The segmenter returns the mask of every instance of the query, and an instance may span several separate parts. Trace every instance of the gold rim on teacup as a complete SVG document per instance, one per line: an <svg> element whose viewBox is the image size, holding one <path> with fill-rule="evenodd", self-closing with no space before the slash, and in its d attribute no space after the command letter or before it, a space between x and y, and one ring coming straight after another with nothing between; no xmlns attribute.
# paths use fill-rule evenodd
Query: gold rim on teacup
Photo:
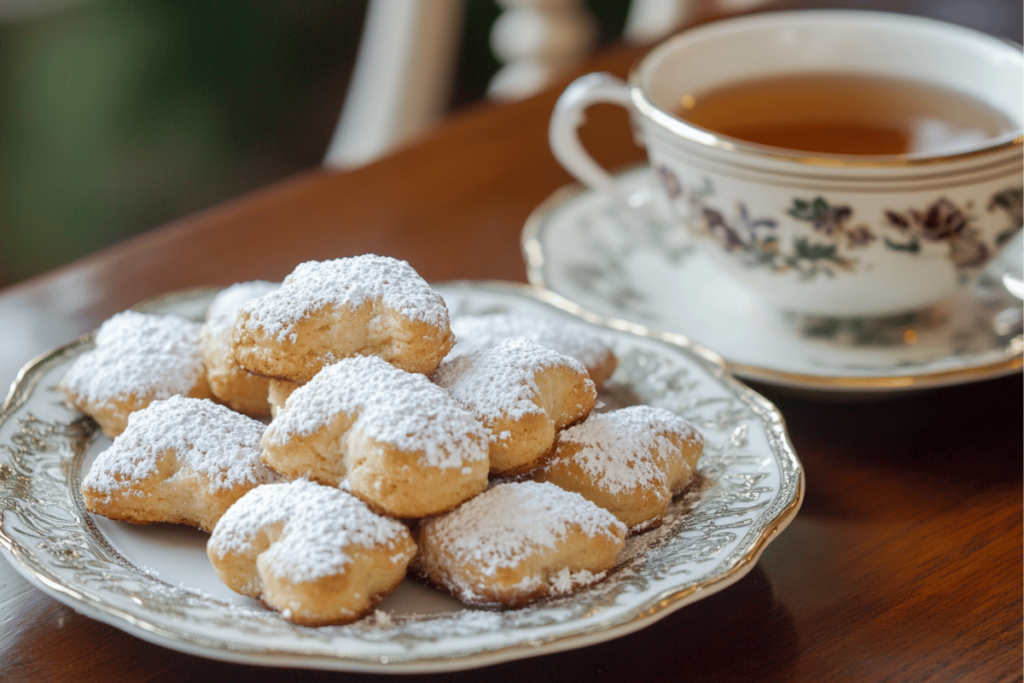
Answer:
<svg viewBox="0 0 1024 683"><path fill-rule="evenodd" d="M689 123L651 101L644 89L641 79L651 63L673 48L676 41L691 40L697 32L714 32L724 26L728 29L741 24L747 20L760 21L773 18L784 20L799 17L811 20L815 18L844 15L854 18L869 18L880 13L857 10L825 10L815 11L764 13L705 25L677 35L660 44L645 55L628 76L631 103L639 113L656 121L669 131L699 145L792 163L812 166L878 168L892 167L925 166L975 158L1004 150L1024 154L1024 129L1019 123L1016 129L992 138L978 147L957 152L934 154L856 155L813 153L802 152L749 142ZM978 39L979 35L975 30L921 17L885 14L886 21L905 22L909 25L941 27L944 31L962 32ZM983 36L995 46L1020 50L1021 46L990 36Z"/></svg>

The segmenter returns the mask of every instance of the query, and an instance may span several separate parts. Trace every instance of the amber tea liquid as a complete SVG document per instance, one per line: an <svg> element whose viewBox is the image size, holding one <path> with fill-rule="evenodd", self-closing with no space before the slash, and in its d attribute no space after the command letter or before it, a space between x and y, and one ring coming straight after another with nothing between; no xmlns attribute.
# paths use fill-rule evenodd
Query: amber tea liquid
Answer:
<svg viewBox="0 0 1024 683"><path fill-rule="evenodd" d="M807 73L778 76L730 84L704 92L683 95L677 114L683 119L704 128L741 140L798 151L844 155L881 155L940 154L963 151L1014 129L1013 123L1002 113L983 102L953 90L919 82L871 75L823 73Z"/></svg>

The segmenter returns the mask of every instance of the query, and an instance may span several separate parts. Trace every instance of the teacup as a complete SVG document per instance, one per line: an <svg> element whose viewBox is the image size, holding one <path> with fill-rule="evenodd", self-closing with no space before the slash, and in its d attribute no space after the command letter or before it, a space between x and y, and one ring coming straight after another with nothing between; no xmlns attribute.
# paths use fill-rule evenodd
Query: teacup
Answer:
<svg viewBox="0 0 1024 683"><path fill-rule="evenodd" d="M674 212L702 250L727 273L750 286L768 305L792 313L841 317L890 315L929 307L974 281L986 265L1021 228L1024 169L1022 130L1024 91L1024 56L1018 46L957 25L893 13L827 10L763 13L706 24L677 34L648 53L631 72L628 83L608 74L592 73L572 83L558 101L550 125L550 144L556 157L578 180L596 190L617 195L615 179L588 155L576 134L587 106L608 101L628 108L651 167ZM739 139L686 121L683 98L739 82L793 75L834 74L931 84L972 99L1005 118L1003 132L951 142L943 149L878 155L803 151Z"/></svg>

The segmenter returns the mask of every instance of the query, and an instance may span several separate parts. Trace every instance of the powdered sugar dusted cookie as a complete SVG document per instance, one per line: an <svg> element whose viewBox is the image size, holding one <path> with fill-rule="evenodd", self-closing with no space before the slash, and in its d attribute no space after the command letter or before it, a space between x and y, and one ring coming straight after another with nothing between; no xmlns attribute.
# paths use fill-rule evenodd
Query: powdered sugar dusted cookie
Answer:
<svg viewBox="0 0 1024 683"><path fill-rule="evenodd" d="M488 467L486 432L477 420L423 374L405 372L373 356L348 358L325 368L308 383L296 389L269 426L263 438L263 460L274 469L290 476L304 476L334 486L345 480L353 493L376 509L397 517L420 517L442 512L481 492L486 487Z"/></svg>
<svg viewBox="0 0 1024 683"><path fill-rule="evenodd" d="M84 501L88 511L110 518L143 524L159 522L186 524L210 531L224 512L245 493L260 484L276 481L278 477L260 461L263 424L211 401L177 396L155 402L129 416L127 429L114 440L113 445L99 455L80 485Z"/></svg>
<svg viewBox="0 0 1024 683"><path fill-rule="evenodd" d="M447 390L457 402L475 415L490 432L489 443L490 473L496 476L511 476L531 471L550 453L558 431L585 418L595 406L596 390L584 367L573 359L522 338L501 341L498 345L444 362L433 376L435 383Z"/></svg>
<svg viewBox="0 0 1024 683"><path fill-rule="evenodd" d="M478 350L495 346L504 340L516 337L523 337L540 346L546 347L577 360L585 367L597 387L601 387L614 371L617 365L617 359L609 345L584 325L574 323L544 314L529 315L509 312L472 315L459 315L452 318L451 327L457 341L451 356L468 354Z"/></svg>
<svg viewBox="0 0 1024 683"><path fill-rule="evenodd" d="M235 284L220 291L211 301L207 314L207 320L202 329L200 340L210 388L215 398L234 410L253 416L261 417L270 416L270 405L268 401L269 379L250 373L238 365L234 357L232 342L232 333L238 310L245 302L276 290L279 284L263 281L255 281Z"/></svg>
<svg viewBox="0 0 1024 683"><path fill-rule="evenodd" d="M405 524L377 514L348 492L302 480L288 483L262 486L248 493L223 516L207 544L207 554L221 580L234 591L263 601L289 621L306 625L342 624L353 621L371 609L400 583L417 548Z"/></svg>
<svg viewBox="0 0 1024 683"><path fill-rule="evenodd" d="M199 341L201 325L173 315L152 315L126 310L110 318L101 325L95 336L95 349L79 357L72 365L60 386L78 409L95 419L105 434L112 438L124 430L129 415L155 401L177 395L204 398L211 397Z"/></svg>
<svg viewBox="0 0 1024 683"><path fill-rule="evenodd" d="M324 366L353 355L375 355L409 372L431 373L454 344L450 331L448 312L443 300L406 262L373 254L321 262L311 261L299 265L284 281L280 290L243 304L236 321L233 336L235 358L241 366L258 375L298 382L307 382Z"/></svg>
<svg viewBox="0 0 1024 683"><path fill-rule="evenodd" d="M618 553L623 548L626 528L611 514L578 495L549 484L525 481L501 483L446 514L421 522L418 531L419 552L413 564L413 569L427 580L447 590L467 604L485 606L520 606L544 597L568 594L581 587L598 581L613 567Z"/></svg>
<svg viewBox="0 0 1024 683"><path fill-rule="evenodd" d="M687 420L667 410L645 406L634 406L592 416L585 421L559 434L554 453L533 476L535 480L553 483L564 489L577 492L613 514L634 532L659 525L672 497L692 481L703 446L703 438Z"/></svg>

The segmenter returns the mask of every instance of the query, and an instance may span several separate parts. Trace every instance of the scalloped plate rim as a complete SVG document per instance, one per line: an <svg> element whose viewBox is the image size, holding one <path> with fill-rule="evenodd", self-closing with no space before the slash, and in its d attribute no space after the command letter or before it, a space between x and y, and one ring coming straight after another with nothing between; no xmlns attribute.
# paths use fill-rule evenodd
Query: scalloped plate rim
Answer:
<svg viewBox="0 0 1024 683"><path fill-rule="evenodd" d="M333 655L289 649L268 652L266 648L207 647L165 634L159 625L143 620L90 595L91 591L41 575L18 559L11 539L5 530L7 516L15 513L6 509L0 517L0 554L33 586L78 612L154 644L201 657L253 665L377 673L433 673L471 669L529 657L575 649L617 638L644 628L683 607L722 590L742 579L753 569L764 550L789 525L801 507L805 489L804 472L788 438L782 416L769 401L730 376L716 355L676 335L637 330L640 336L646 336L688 354L707 369L710 376L757 405L764 414L754 415L763 423L765 414L770 415L783 451L771 453L776 460L784 456L795 475L792 497L730 568L714 578L681 591L665 589L657 598L645 600L642 613L611 625L556 637L538 646L526 643L454 657L448 656L382 663L363 659L346 659ZM40 379L70 353L91 342L93 331L37 357L22 367L0 410L0 426L5 426L34 395ZM560 307L559 296L533 286L509 282L452 281L436 284L438 288L475 288L528 299L548 306L565 315L573 315ZM155 312L178 301L212 296L219 288L200 287L173 292L148 299L132 308ZM632 333L632 325L625 322L618 332ZM6 457L0 453L0 465L6 464Z"/></svg>

